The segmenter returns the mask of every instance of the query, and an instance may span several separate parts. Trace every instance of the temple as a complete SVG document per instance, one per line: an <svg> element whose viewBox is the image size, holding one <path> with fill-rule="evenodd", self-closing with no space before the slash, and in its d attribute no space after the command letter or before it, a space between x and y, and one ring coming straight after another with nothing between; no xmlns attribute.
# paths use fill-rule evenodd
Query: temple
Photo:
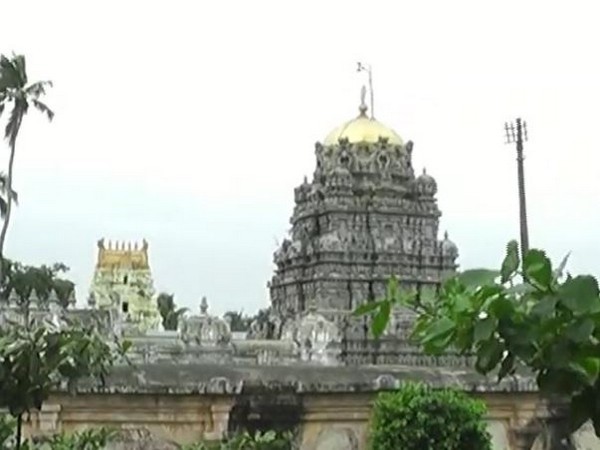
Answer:
<svg viewBox="0 0 600 450"><path fill-rule="evenodd" d="M363 89L363 98L357 117L337 127L315 146L316 166L311 182L306 179L294 192L295 207L291 219L291 236L284 240L274 255L275 273L269 284L273 308L281 314L296 315L304 313L310 304L314 304L317 311L347 330L346 339L365 339L366 330L361 321L352 320L349 313L361 304L383 297L390 276L396 276L404 287L421 291L434 290L443 278L454 272L457 267L458 250L445 233L443 239L438 239L440 211L436 202L437 185L435 179L424 171L416 177L412 163L413 143L404 141L396 132L367 114ZM396 324L401 318L400 310L396 315Z"/></svg>
<svg viewBox="0 0 600 450"><path fill-rule="evenodd" d="M443 279L457 270L458 249L445 232L440 237L436 180L424 170L416 175L412 161L414 144L368 114L364 89L358 116L334 129L315 146L316 166L313 175L295 189L290 235L276 248L274 273L269 283L271 307L266 314L259 314L246 335L232 332L227 319L211 315L209 301L203 297L195 310L179 318L178 330L161 330L146 240L139 244L98 241L96 265L87 308L78 309L73 298L65 308L58 303L55 293L42 300L33 291L27 304L36 306L27 310L14 291L0 301L0 324L38 320L65 327L75 319L97 328L108 340L127 339L131 344L126 363L118 364L100 387L85 379L75 387L78 396L61 386L25 426L36 433L83 430L101 423L113 425L135 441L118 448L173 448L201 440L216 441L236 430L292 431L302 450L362 450L368 448L369 419L374 396L379 392L394 389L409 380L460 388L485 400L488 406L487 422L496 450L531 450L543 437L544 426L557 416L539 397L534 379L527 373L515 373L501 382L475 374L470 357L456 354L426 355L408 340L414 315L398 307L382 338L371 338L368 317L355 317L350 313L360 305L384 296L389 277L395 276L406 289L415 289L419 295L433 295Z"/></svg>
<svg viewBox="0 0 600 450"><path fill-rule="evenodd" d="M95 271L90 289L89 303L91 307L110 311L126 327L143 332L160 328L161 320L156 301L148 255L148 243L144 240L141 245L122 242L118 242L105 244L105 240L98 240L98 253Z"/></svg>

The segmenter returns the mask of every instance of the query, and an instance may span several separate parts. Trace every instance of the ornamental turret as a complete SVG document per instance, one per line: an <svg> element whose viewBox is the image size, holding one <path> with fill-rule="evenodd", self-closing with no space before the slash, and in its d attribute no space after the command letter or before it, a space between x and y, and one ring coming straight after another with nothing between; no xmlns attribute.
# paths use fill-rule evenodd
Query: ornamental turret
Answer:
<svg viewBox="0 0 600 450"><path fill-rule="evenodd" d="M438 239L439 219L441 215L436 199L438 184L425 170L415 177L412 161L413 141L406 142L394 130L368 115L364 89L358 116L331 131L322 142L315 145L316 167L311 181L307 179L294 191L295 206L291 221L292 226L289 238L285 239L275 253L275 273L269 285L273 309L281 314L292 313L298 315L306 313L309 305L314 305L317 312L344 329L365 330L363 324L354 326L349 313L362 303L374 300L384 295L389 277L397 276L404 288L435 290L444 278L455 271L458 249L447 237L443 240Z"/></svg>
<svg viewBox="0 0 600 450"><path fill-rule="evenodd" d="M143 332L160 328L161 320L158 309L148 255L148 243L143 239L141 246L137 243L113 242L106 244L104 239L100 239L97 244L98 252L96 266L90 290L88 305L94 308L110 311L112 316L124 325L125 329Z"/></svg>

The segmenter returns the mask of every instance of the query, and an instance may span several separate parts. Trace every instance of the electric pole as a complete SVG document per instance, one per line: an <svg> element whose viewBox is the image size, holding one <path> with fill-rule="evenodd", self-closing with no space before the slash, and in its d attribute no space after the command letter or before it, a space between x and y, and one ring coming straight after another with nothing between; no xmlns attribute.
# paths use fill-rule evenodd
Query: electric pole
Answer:
<svg viewBox="0 0 600 450"><path fill-rule="evenodd" d="M527 131L526 122L518 118L515 120L516 126L513 122L505 123L506 139L506 144L516 143L517 158L518 180L519 202L521 254L522 260L529 249L529 241L526 204L524 167L523 144L527 139Z"/></svg>

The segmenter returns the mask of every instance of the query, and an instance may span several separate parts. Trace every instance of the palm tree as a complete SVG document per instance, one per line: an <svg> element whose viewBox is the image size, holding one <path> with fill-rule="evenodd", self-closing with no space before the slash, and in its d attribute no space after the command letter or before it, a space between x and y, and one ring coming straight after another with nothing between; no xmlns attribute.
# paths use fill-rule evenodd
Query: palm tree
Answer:
<svg viewBox="0 0 600 450"><path fill-rule="evenodd" d="M4 219L5 218L8 206L8 196L7 181L7 177L4 172L0 172L0 218ZM13 190L11 193L12 199L15 204L18 204L18 200L17 193Z"/></svg>
<svg viewBox="0 0 600 450"><path fill-rule="evenodd" d="M23 118L27 113L31 104L35 109L47 115L48 120L52 120L54 113L40 99L46 92L46 87L52 87L51 81L42 81L28 84L25 56L13 54L12 59L0 54L0 117L7 106L12 107L5 130L5 137L8 142L10 150L8 169L3 188L9 194L5 196L5 208L3 212L3 224L0 233L0 286L4 279L3 261L4 257L4 246L11 215L13 203L16 199L13 188L14 162L17 137L22 124Z"/></svg>
<svg viewBox="0 0 600 450"><path fill-rule="evenodd" d="M163 292L158 295L157 300L158 308L162 318L162 322L164 330L178 330L179 319L189 310L186 308L176 308L173 294L168 294Z"/></svg>

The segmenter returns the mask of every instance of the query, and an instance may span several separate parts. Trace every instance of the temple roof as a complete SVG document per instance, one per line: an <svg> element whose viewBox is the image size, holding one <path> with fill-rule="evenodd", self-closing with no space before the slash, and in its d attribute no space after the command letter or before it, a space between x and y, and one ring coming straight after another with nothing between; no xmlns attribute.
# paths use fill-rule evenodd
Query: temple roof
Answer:
<svg viewBox="0 0 600 450"><path fill-rule="evenodd" d="M113 243L109 241L107 246L103 238L98 243L98 253L97 268L126 268L149 269L148 256L148 243L143 239L142 244L140 247L137 242L132 245L132 243L118 242Z"/></svg>
<svg viewBox="0 0 600 450"><path fill-rule="evenodd" d="M349 143L374 143L378 142L380 137L386 139L391 145L403 145L402 139L393 129L366 115L366 108L361 107L361 112L359 116L349 121L344 123L333 130L328 134L323 143L326 146L338 144L340 139L348 139Z"/></svg>

